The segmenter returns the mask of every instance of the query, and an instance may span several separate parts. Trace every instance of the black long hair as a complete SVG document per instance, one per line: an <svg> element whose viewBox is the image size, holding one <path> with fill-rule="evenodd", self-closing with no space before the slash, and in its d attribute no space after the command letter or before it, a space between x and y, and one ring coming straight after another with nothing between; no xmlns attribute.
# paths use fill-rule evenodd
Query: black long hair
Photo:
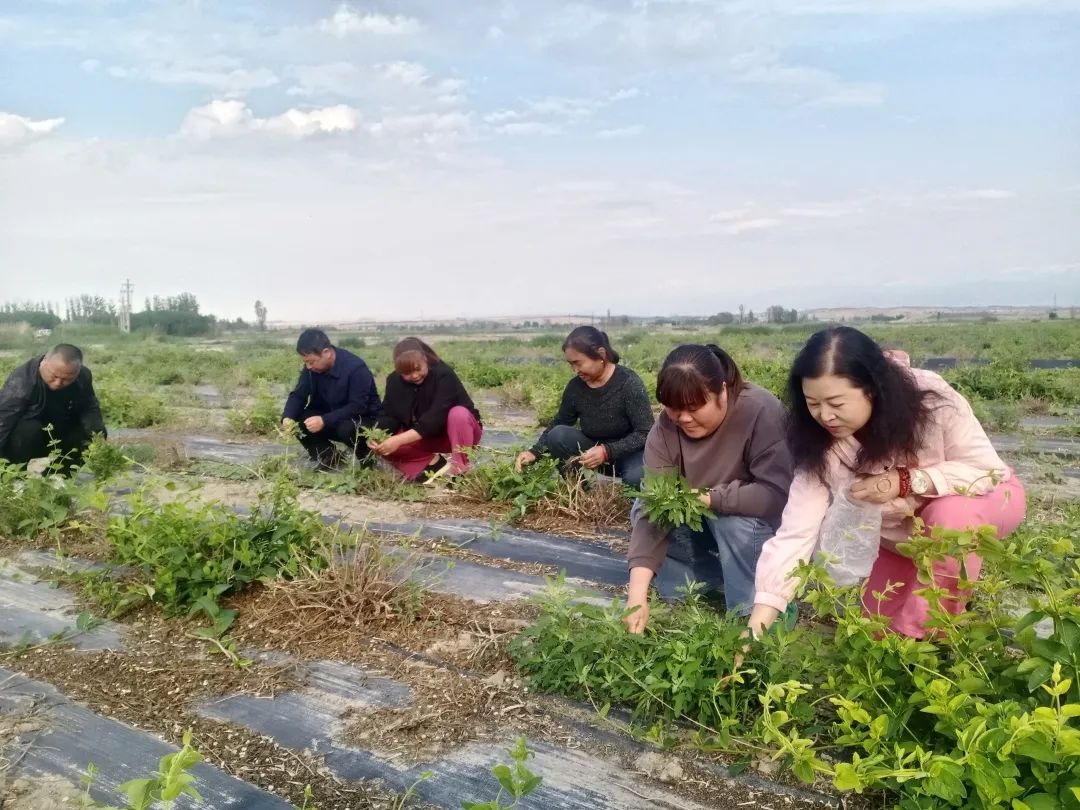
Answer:
<svg viewBox="0 0 1080 810"><path fill-rule="evenodd" d="M606 333L592 326L580 326L571 331L562 344L562 350L572 349L594 360L604 359L614 364L618 364L620 358L618 352L614 350ZM599 353L602 348L603 354Z"/></svg>
<svg viewBox="0 0 1080 810"><path fill-rule="evenodd" d="M734 404L745 385L736 363L724 350L713 344L683 344L671 351L664 361L657 379L657 399L663 405L680 410L696 410L704 405L710 393L719 395L727 386L729 407Z"/></svg>
<svg viewBox="0 0 1080 810"><path fill-rule="evenodd" d="M861 446L857 460L857 471L866 472L894 462L905 464L914 463L937 394L920 389L910 371L888 358L878 344L865 334L851 327L841 326L822 330L811 336L794 361L788 380L788 397L791 408L788 426L788 442L797 468L814 474L824 483L829 450L834 440L831 434L812 417L802 389L803 381L831 374L845 378L869 396L872 412L867 423L855 435Z"/></svg>

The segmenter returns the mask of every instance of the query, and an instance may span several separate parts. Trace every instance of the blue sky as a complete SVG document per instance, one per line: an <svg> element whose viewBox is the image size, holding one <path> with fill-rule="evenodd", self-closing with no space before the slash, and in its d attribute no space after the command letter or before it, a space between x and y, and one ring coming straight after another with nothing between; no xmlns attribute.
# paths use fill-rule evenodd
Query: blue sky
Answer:
<svg viewBox="0 0 1080 810"><path fill-rule="evenodd" d="M0 258L6 298L59 300L81 291L112 296L125 276L136 284L136 298L189 290L217 314L249 316L256 297L280 320L569 312L702 313L782 303L788 306L1042 304L1080 304L1080 0L690 0L370 3L195 0L9 0L0 7Z"/></svg>

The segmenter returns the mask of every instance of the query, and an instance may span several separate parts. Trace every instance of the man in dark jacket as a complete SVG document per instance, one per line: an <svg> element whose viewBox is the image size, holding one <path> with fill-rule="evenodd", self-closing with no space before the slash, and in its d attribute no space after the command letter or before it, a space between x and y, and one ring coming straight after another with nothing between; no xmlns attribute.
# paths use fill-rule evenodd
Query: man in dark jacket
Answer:
<svg viewBox="0 0 1080 810"><path fill-rule="evenodd" d="M82 364L82 350L70 344L59 344L43 356L36 357L11 372L0 392L0 459L25 467L30 460L50 455L50 440L56 440L62 459L61 468L66 474L81 464L83 452L95 433L106 434L100 406L93 387L91 370Z"/></svg>
<svg viewBox="0 0 1080 810"><path fill-rule="evenodd" d="M318 469L327 470L339 465L342 459L333 442L337 441L347 444L361 461L369 455L367 443L359 438L359 430L364 427L373 426L381 413L382 406L373 376L363 360L345 349L333 346L325 333L317 329L308 329L301 334L297 344L297 351L304 363L297 385L287 399L282 418L283 427L297 426L300 440Z"/></svg>

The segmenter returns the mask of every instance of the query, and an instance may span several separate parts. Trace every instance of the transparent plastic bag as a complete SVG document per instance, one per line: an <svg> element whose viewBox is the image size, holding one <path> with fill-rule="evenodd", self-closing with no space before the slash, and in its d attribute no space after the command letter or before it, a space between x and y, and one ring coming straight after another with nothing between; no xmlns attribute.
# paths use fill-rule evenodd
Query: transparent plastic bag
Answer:
<svg viewBox="0 0 1080 810"><path fill-rule="evenodd" d="M849 491L835 495L822 523L818 548L815 554L838 585L847 586L856 584L868 577L879 553L882 518L880 505L852 500Z"/></svg>

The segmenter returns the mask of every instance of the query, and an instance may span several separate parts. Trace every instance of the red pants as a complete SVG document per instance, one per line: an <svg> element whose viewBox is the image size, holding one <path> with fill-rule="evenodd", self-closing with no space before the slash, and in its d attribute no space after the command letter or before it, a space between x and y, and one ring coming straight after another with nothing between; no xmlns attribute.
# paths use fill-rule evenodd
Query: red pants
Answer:
<svg viewBox="0 0 1080 810"><path fill-rule="evenodd" d="M913 592L927 586L918 582L914 561L882 546L864 589L863 606L867 614L880 614L889 618L892 629L899 633L916 638L924 637L930 607L925 599ZM1025 513L1025 492L1022 484L1014 474L1008 481L998 484L992 492L982 496L951 495L928 500L920 513L927 535L934 525L960 530L993 524L1000 539L1012 533L1023 520ZM949 558L934 564L934 585L948 590L953 596L942 600L943 607L954 615L964 612L969 594L958 587L961 572L959 559ZM981 557L970 553L966 562L966 576L969 581L976 580L981 569ZM889 582L900 586L879 604L872 592L883 592Z"/></svg>
<svg viewBox="0 0 1080 810"><path fill-rule="evenodd" d="M451 453L450 473L455 475L467 471L469 466L468 457L461 449L476 447L480 442L483 428L469 409L462 406L455 406L448 412L446 433L440 436L431 437L403 446L386 459L409 480L415 480L428 465L435 454Z"/></svg>

